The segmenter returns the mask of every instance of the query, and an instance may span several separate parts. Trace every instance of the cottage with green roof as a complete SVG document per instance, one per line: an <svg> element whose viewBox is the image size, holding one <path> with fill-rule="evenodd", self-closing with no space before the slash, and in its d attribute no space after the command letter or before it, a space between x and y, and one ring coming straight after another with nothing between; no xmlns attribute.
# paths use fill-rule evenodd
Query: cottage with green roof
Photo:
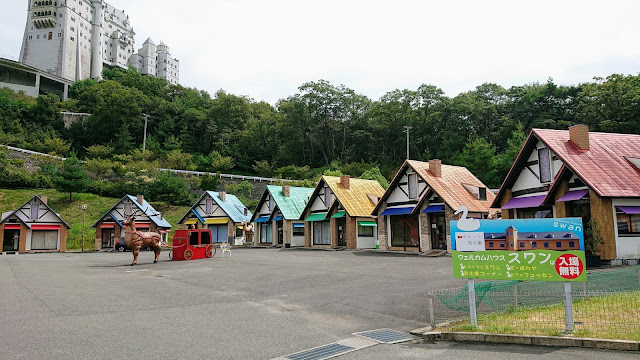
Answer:
<svg viewBox="0 0 640 360"><path fill-rule="evenodd" d="M304 221L299 220L302 212L310 196L314 189L300 187L267 185L254 214L251 221L255 223L255 240L256 244L264 246L272 246L278 244L289 246L305 246L305 226Z"/></svg>

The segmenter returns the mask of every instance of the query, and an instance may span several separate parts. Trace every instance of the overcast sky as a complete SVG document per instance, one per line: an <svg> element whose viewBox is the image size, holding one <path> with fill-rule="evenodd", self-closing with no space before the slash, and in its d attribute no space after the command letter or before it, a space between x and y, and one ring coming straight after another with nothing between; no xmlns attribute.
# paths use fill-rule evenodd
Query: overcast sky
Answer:
<svg viewBox="0 0 640 360"><path fill-rule="evenodd" d="M550 77L558 84L576 84L614 73L637 75L640 70L640 1L552 1L542 0L478 1L446 0L434 1L318 0L109 0L111 4L127 13L136 32L136 48L150 36L157 44L162 40L170 47L172 55L180 60L180 84L214 93L219 89L272 103L297 92L297 87L306 82L324 79L336 85L342 84L375 100L393 89L415 89L422 83L437 85L450 97L468 91L485 82L497 83L505 87L545 81ZM18 59L26 18L27 0L6 0L0 15L0 57Z"/></svg>

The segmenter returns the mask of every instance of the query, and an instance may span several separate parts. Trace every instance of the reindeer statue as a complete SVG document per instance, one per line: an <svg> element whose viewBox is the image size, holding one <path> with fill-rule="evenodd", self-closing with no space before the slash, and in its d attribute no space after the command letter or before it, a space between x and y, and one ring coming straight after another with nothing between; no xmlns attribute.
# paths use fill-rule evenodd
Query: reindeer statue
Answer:
<svg viewBox="0 0 640 360"><path fill-rule="evenodd" d="M137 264L138 255L140 250L143 246L147 246L155 252L155 258L154 263L157 263L162 249L161 242L161 235L155 232L140 232L136 230L135 223L135 219L133 216L129 216L123 221L123 225L127 228L125 231L125 244L132 249L134 258L131 267Z"/></svg>
<svg viewBox="0 0 640 360"><path fill-rule="evenodd" d="M249 223L245 220L246 221L242 221L243 229L245 236L245 244L249 244L253 242L253 224Z"/></svg>

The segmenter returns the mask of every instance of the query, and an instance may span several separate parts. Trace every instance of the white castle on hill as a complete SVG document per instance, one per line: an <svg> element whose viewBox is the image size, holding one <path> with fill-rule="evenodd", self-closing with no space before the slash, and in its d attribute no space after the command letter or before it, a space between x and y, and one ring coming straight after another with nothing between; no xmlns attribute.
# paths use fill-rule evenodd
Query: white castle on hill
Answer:
<svg viewBox="0 0 640 360"><path fill-rule="evenodd" d="M48 0L39 1L29 0L27 20L19 62L72 81L83 80L89 78L100 80L104 65L125 68L132 66L144 74L164 79L171 84L179 84L179 61L171 57L168 47L162 43L157 47L149 38L135 54L135 33L126 14L101 0L62 0L58 1Z"/></svg>

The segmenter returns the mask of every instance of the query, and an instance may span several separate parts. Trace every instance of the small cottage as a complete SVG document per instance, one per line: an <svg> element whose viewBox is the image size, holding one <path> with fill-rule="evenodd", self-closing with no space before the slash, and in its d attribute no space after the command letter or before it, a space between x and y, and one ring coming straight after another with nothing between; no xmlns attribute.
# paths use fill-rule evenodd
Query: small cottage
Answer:
<svg viewBox="0 0 640 360"><path fill-rule="evenodd" d="M242 245L244 240L243 222L249 222L252 216L251 212L247 208L236 196L223 192L205 191L202 195L179 221L180 224L188 228L194 228L211 229L212 239L212 243L222 243L226 242L236 245Z"/></svg>
<svg viewBox="0 0 640 360"><path fill-rule="evenodd" d="M592 219L598 226L604 243L599 247L601 258L614 264L631 261L635 264L640 258L640 182L640 135L590 132L586 125L574 125L567 130L533 129L515 160L492 205L502 209L502 218L509 219L580 217L586 227ZM548 247L553 249L561 243L551 242Z"/></svg>
<svg viewBox="0 0 640 360"><path fill-rule="evenodd" d="M66 251L66 246L67 232L71 227L54 211L48 205L46 196L40 197L36 195L17 209L9 212L3 213L0 222L0 241L2 244L2 252L34 253L35 252L62 252Z"/></svg>
<svg viewBox="0 0 640 360"><path fill-rule="evenodd" d="M118 202L97 221L91 226L96 229L95 242L95 250L112 249L117 245L117 239L124 238L124 227L122 223L126 217L133 215L135 217L136 229L142 231L156 232L160 234L163 242L168 242L168 234L172 227L163 217L161 213L155 210L146 200L143 195L134 196L130 195L126 195Z"/></svg>
<svg viewBox="0 0 640 360"><path fill-rule="evenodd" d="M314 189L301 187L267 185L266 189L261 197L251 220L255 225L255 234L254 238L257 245L266 246L272 246L278 244L283 244L287 246L301 247L305 246L305 228L304 221L300 220L301 214L310 196Z"/></svg>
<svg viewBox="0 0 640 360"><path fill-rule="evenodd" d="M462 205L468 209L467 218L488 218L494 194L465 167L442 164L440 160L431 160L427 163L413 160L406 160L392 181L389 187L373 211L373 215L377 215L380 248L385 250L451 252L449 221L459 219L454 214Z"/></svg>
<svg viewBox="0 0 640 360"><path fill-rule="evenodd" d="M376 230L377 224L371 214L378 200L384 193L384 189L376 180L353 179L348 176L335 177L331 176L323 176L313 192L302 213L301 219L305 220L305 246L313 248L323 248L344 247L348 249L367 249L376 248L378 234Z"/></svg>

